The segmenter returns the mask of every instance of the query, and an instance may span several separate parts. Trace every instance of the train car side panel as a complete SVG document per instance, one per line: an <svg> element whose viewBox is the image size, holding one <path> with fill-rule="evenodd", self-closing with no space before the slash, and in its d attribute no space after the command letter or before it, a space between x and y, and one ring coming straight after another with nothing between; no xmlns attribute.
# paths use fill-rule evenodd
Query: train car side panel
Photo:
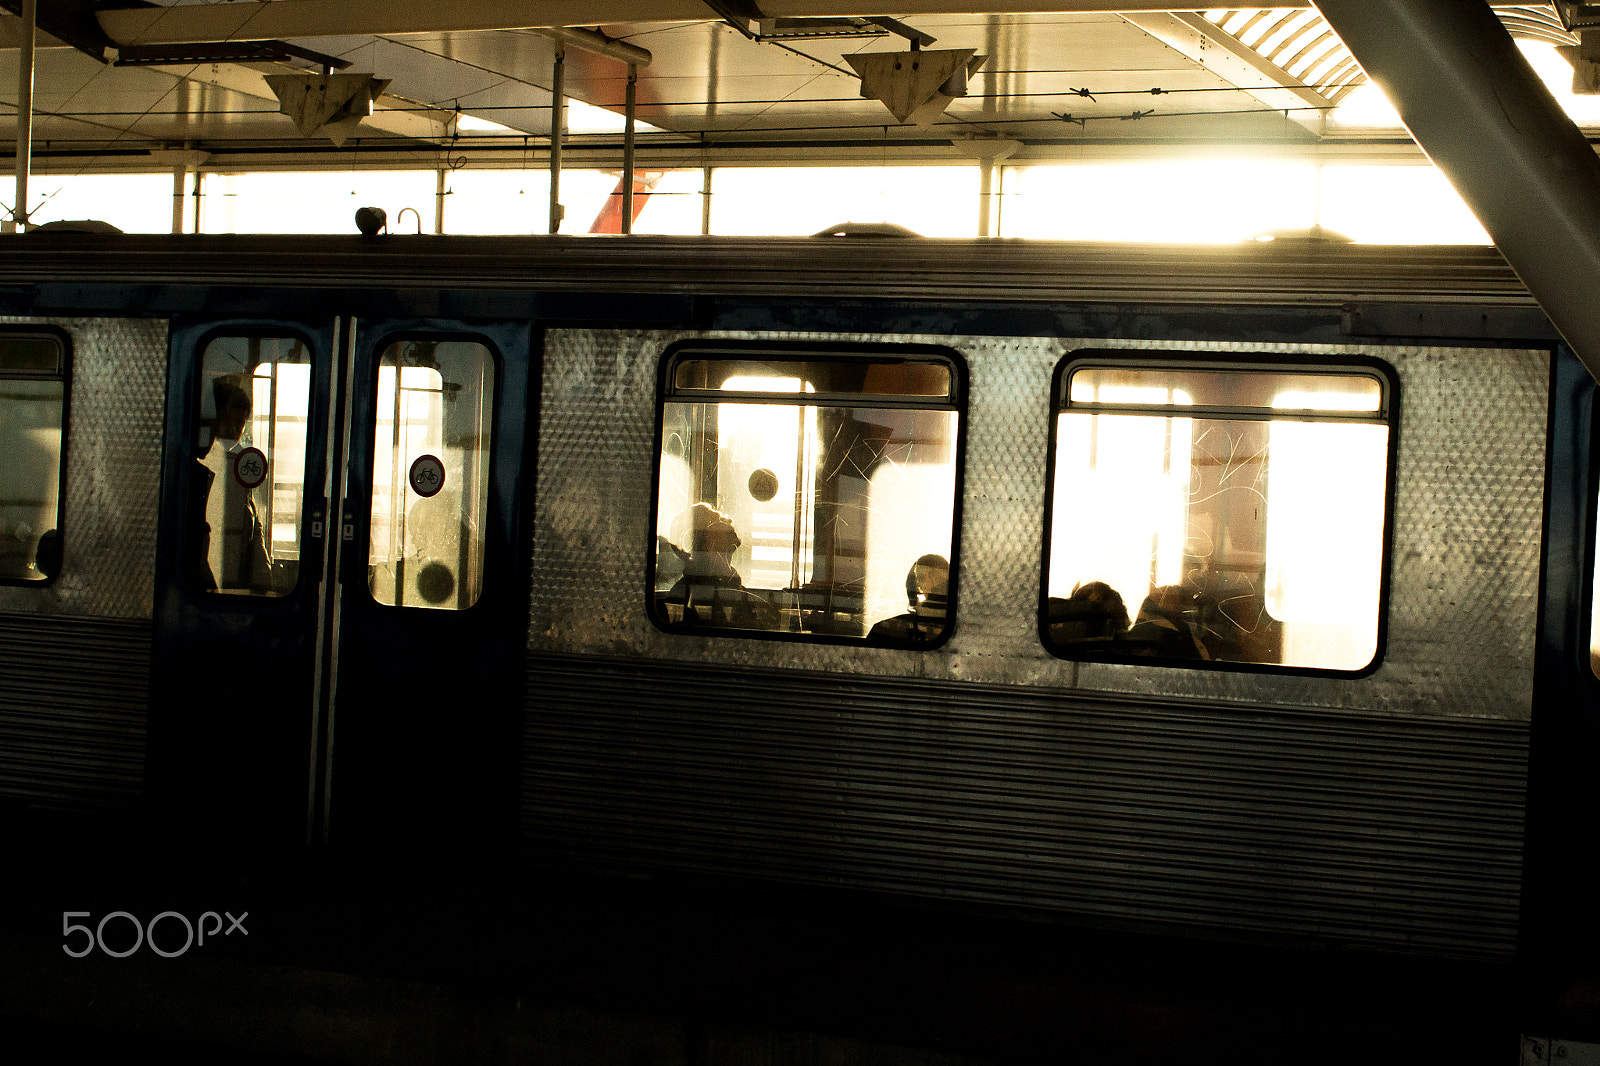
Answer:
<svg viewBox="0 0 1600 1066"><path fill-rule="evenodd" d="M163 321L75 318L0 318L0 328L48 327L62 331L72 347L61 527L61 574L42 586L0 585L0 800L41 809L127 809L143 792L157 510L167 327Z"/></svg>
<svg viewBox="0 0 1600 1066"><path fill-rule="evenodd" d="M524 832L538 861L602 871L768 879L990 904L1141 927L1164 926L1469 955L1506 956L1515 946L1538 581L1548 352L1190 341L1193 351L1377 357L1395 368L1403 394L1385 661L1368 678L1062 662L1040 648L1036 626L1051 370L1067 351L1090 346L1173 349L1174 344L1032 339L850 336L831 340L950 344L970 361L972 388L963 511L960 611L950 643L930 653L662 633L644 619L656 357L681 335L569 331L548 334L532 606ZM825 340L811 335L741 335L742 340Z"/></svg>

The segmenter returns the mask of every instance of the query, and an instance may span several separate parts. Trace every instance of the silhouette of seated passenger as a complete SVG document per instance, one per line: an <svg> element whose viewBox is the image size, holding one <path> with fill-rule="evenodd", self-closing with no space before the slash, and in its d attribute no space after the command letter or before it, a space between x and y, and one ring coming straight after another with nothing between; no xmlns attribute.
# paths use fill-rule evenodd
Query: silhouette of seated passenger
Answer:
<svg viewBox="0 0 1600 1066"><path fill-rule="evenodd" d="M1076 586L1070 598L1051 597L1047 604L1047 621L1052 641L1062 643L1111 640L1122 636L1129 629L1129 618L1125 604L1120 594L1105 582L1091 581Z"/></svg>
<svg viewBox="0 0 1600 1066"><path fill-rule="evenodd" d="M879 621L868 633L868 638L899 642L930 643L945 632L948 618L949 563L942 555L926 554L916 560L907 573L905 585L910 610L906 613Z"/></svg>
<svg viewBox="0 0 1600 1066"><path fill-rule="evenodd" d="M51 529L42 534L37 544L35 568L47 578L55 577L61 570L63 551L59 530Z"/></svg>
<svg viewBox="0 0 1600 1066"><path fill-rule="evenodd" d="M660 594L672 589L683 577L685 564L689 557L689 553L684 551L666 537L658 534L656 538L657 543L654 580L655 593Z"/></svg>
<svg viewBox="0 0 1600 1066"><path fill-rule="evenodd" d="M1196 595L1178 584L1153 588L1141 606L1138 617L1123 639L1122 646L1129 654L1166 658L1210 659L1210 655L1201 640L1191 617L1195 608Z"/></svg>
<svg viewBox="0 0 1600 1066"><path fill-rule="evenodd" d="M781 614L767 599L745 588L731 559L742 543L730 518L707 503L699 501L675 518L672 525L673 540L663 547L658 537L658 558L676 556L681 563L681 576L661 598L669 621L687 624L703 624L756 629L777 629ZM690 547L686 553L678 545L686 541Z"/></svg>

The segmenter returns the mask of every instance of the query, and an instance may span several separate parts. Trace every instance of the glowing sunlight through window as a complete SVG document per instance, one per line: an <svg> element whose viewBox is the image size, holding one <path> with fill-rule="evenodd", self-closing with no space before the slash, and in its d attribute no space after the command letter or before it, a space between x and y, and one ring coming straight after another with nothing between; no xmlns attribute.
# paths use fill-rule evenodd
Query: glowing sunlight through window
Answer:
<svg viewBox="0 0 1600 1066"><path fill-rule="evenodd" d="M1377 657L1390 431L1386 385L1376 372L1364 369L1221 365L1119 366L1090 361L1084 352L1065 372L1058 404L1044 629L1048 647L1068 658L1233 662L1340 671L1363 670Z"/></svg>

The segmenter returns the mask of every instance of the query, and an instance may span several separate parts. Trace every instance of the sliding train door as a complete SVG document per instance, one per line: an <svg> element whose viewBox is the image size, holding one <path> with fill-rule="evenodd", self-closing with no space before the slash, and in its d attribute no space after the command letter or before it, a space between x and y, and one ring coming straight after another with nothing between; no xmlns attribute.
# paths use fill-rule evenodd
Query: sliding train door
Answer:
<svg viewBox="0 0 1600 1066"><path fill-rule="evenodd" d="M237 320L178 323L172 333L157 585L150 778L161 826L176 830L202 854L291 855L326 843L336 855L436 857L484 851L514 826L517 744L527 597L519 499L528 406L530 326L429 320L379 321L342 317L325 321Z"/></svg>
<svg viewBox="0 0 1600 1066"><path fill-rule="evenodd" d="M509 854L515 822L516 775L528 598L519 497L529 410L530 326L526 323L498 325L357 320L349 376L347 485L341 506L335 622L338 649L319 802L325 830L335 851L398 863Z"/></svg>
<svg viewBox="0 0 1600 1066"><path fill-rule="evenodd" d="M340 334L337 320L244 319L176 322L170 335L168 388L157 562L148 780L160 828L197 861L226 854L282 855L304 845L313 776L316 699L320 678L330 452L329 417Z"/></svg>

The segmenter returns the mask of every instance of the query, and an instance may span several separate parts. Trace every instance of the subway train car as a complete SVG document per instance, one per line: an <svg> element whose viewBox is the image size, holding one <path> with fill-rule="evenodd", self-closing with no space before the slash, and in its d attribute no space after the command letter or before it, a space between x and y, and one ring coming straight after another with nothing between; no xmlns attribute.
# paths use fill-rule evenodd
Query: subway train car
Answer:
<svg viewBox="0 0 1600 1066"><path fill-rule="evenodd" d="M116 892L175 869L280 884L259 920L332 891L334 869L399 899L466 882L514 902L565 890L649 911L711 898L858 932L911 921L922 951L946 929L983 944L990 977L1049 945L1099 944L1099 960L1159 957L1188 975L1287 966L1352 986L1425 970L1431 989L1492 988L1494 1032L1535 1032L1594 957L1587 910L1597 679L1592 662L1595 384L1492 248L1392 249L1289 240L1220 249L861 239L148 237L39 233L5 239L0 270L0 814L39 863L81 871L96 847L120 855L89 913L136 912L96 934L121 950L147 915ZM78 896L44 874L26 904L56 939ZM1259 1009L1210 1004L1205 1025L1264 1024ZM1171 1003L1142 983L1126 1001L1151 1003L1182 1046ZM768 969L803 949L773 937Z"/></svg>

